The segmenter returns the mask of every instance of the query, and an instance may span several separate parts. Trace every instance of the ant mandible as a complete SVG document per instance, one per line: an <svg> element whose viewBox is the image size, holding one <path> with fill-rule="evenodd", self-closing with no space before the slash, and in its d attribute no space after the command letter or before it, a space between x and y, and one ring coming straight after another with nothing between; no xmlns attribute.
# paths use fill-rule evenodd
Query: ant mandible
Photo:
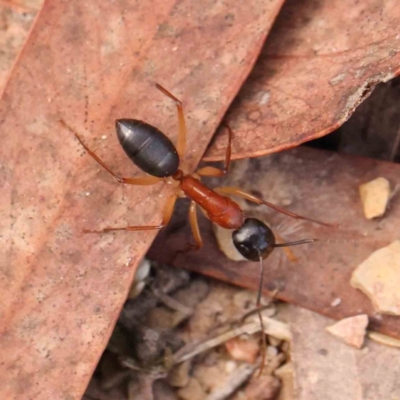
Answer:
<svg viewBox="0 0 400 400"><path fill-rule="evenodd" d="M133 119L116 119L116 130L120 144L131 161L149 176L133 178L124 178L115 173L91 150L85 144L78 133L64 121L59 120L63 126L72 132L91 157L102 167L119 183L134 185L150 185L155 184L166 178L170 178L177 184L173 193L168 199L164 208L161 225L147 226L107 227L100 230L84 230L85 233L101 233L115 231L127 231L160 230L170 222L176 200L182 192L187 197L191 199L189 210L189 220L196 244L194 248L199 249L203 244L197 220L196 205L202 208L209 219L214 223L226 229L241 229L245 222L245 216L239 205L226 195L236 195L258 204L263 204L279 212L295 218L310 221L322 225L328 226L332 225L299 215L261 199L234 187L220 187L211 189L201 182L201 176L222 176L227 173L231 159L232 130L227 126L229 137L225 157L224 169L219 169L211 166L207 166L199 169L193 174L184 172L180 167L185 151L187 130L181 101L158 83L155 87L176 103L179 124L177 145L175 146L165 134L156 128L142 121Z"/></svg>

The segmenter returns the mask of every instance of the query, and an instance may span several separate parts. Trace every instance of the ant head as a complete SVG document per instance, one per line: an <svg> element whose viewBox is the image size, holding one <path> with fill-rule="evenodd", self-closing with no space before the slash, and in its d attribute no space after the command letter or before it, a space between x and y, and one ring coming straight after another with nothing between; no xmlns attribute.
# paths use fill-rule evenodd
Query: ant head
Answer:
<svg viewBox="0 0 400 400"><path fill-rule="evenodd" d="M242 226L232 234L233 243L242 256L251 261L258 261L262 258L265 259L273 250L276 242L275 237L271 229L261 221L255 218L247 218Z"/></svg>

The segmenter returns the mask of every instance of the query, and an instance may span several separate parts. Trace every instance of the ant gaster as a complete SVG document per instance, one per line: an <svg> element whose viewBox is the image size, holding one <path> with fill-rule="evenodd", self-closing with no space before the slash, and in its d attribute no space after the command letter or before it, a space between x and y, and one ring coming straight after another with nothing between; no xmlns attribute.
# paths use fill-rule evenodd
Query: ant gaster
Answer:
<svg viewBox="0 0 400 400"><path fill-rule="evenodd" d="M239 205L226 195L236 195L258 204L263 204L277 211L297 219L307 220L316 223L328 226L332 225L309 218L301 216L270 203L234 187L220 187L211 189L201 182L201 176L222 176L226 174L229 168L231 157L232 130L227 126L229 137L223 170L209 166L201 168L194 174L187 173L180 168L185 151L186 143L186 126L181 101L160 85L156 84L156 88L176 103L179 124L177 145L175 146L165 134L156 128L140 120L128 119L116 119L116 130L119 141L126 154L137 166L149 175L143 177L129 178L122 177L113 172L95 153L86 146L79 134L64 121L60 121L62 125L72 132L90 156L112 176L117 182L132 185L151 185L157 183L166 178L172 179L176 184L176 188L167 200L164 210L161 225L146 226L106 227L100 230L83 230L87 233L98 233L122 230L129 231L154 230L161 229L167 225L171 218L176 200L182 192L187 197L191 199L189 210L189 220L196 244L195 248L199 249L203 245L197 220L196 205L202 208L209 219L214 223L226 229L241 229L245 221L245 216Z"/></svg>

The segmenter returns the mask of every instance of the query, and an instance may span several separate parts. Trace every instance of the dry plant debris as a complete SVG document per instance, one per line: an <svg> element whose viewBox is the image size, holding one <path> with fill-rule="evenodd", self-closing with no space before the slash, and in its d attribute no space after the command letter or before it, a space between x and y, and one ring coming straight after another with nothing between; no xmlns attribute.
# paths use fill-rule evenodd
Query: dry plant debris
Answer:
<svg viewBox="0 0 400 400"><path fill-rule="evenodd" d="M360 290L368 296L374 306L375 310L379 313L395 315L400 315L400 293L399 289L400 275L400 241L396 240L388 246L379 249L374 252L354 270L351 280L351 285Z"/></svg>
<svg viewBox="0 0 400 400"><path fill-rule="evenodd" d="M386 210L387 205L390 198L391 193L390 184L388 180L382 177L380 177L375 179L364 184L360 185L359 189L361 200L363 204L364 213L366 218L370 219L383 216Z"/></svg>
<svg viewBox="0 0 400 400"><path fill-rule="evenodd" d="M363 345L366 333L366 329L368 325L368 316L364 314L346 318L339 321L334 324L327 327L326 329L329 333L343 341L345 343L356 348L360 349Z"/></svg>
<svg viewBox="0 0 400 400"><path fill-rule="evenodd" d="M269 316L276 313L275 305L267 299L262 299L267 305L263 315L268 341L265 366L263 376L258 379L250 379L259 367L259 336L260 326L257 316L252 314L243 325L240 319L254 307L255 293L250 292L194 276L190 277L183 271L156 264L147 286L137 298L127 300L111 339L88 388L85 399L93 397L106 400L114 398L130 400L123 392L132 392L138 398L150 399L152 394L155 400L164 399L163 394L172 391L179 399L216 400L231 399L274 400L281 387L280 380L273 376L274 372L290 357L283 343L288 343L291 337L287 324ZM180 320L173 314L181 312L174 302L184 304L192 310L191 315L184 314ZM158 389L162 397L156 397L155 384L161 380L165 386ZM173 303L164 303L162 293L172 299ZM272 335L279 338L274 341ZM154 317L155 309L158 317Z"/></svg>
<svg viewBox="0 0 400 400"><path fill-rule="evenodd" d="M282 366L275 371L275 375L280 379L282 383L282 387L277 400L295 400L294 387L294 371L292 362L288 362Z"/></svg>
<svg viewBox="0 0 400 400"><path fill-rule="evenodd" d="M259 345L259 341L256 340L256 338L241 336L229 340L225 342L225 346L229 354L234 360L247 362L249 364L253 364L255 363L260 351Z"/></svg>

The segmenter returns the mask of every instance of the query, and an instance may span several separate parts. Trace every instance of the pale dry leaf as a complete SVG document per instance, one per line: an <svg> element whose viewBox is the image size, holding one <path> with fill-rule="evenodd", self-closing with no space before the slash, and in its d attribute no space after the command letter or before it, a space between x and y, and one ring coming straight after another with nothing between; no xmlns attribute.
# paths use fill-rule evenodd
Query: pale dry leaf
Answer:
<svg viewBox="0 0 400 400"><path fill-rule="evenodd" d="M387 314L400 315L400 293L399 289L400 275L400 241L396 240L388 246L379 249L374 252L354 270L351 279L351 285L360 290L368 296L377 312Z"/></svg>
<svg viewBox="0 0 400 400"><path fill-rule="evenodd" d="M346 318L345 318L326 328L329 333L343 341L345 343L356 348L361 348L363 344L365 338L366 330L368 323L368 316L364 314Z"/></svg>
<svg viewBox="0 0 400 400"><path fill-rule="evenodd" d="M386 210L387 205L390 198L391 191L389 182L386 178L380 177L366 183L360 185L359 190L360 195L363 206L364 213L366 218L370 219L383 216Z"/></svg>
<svg viewBox="0 0 400 400"><path fill-rule="evenodd" d="M392 337L378 333L379 332L374 332L370 331L372 332L368 332L368 337L373 340L381 344L383 344L392 347L400 348L400 340L392 338Z"/></svg>

